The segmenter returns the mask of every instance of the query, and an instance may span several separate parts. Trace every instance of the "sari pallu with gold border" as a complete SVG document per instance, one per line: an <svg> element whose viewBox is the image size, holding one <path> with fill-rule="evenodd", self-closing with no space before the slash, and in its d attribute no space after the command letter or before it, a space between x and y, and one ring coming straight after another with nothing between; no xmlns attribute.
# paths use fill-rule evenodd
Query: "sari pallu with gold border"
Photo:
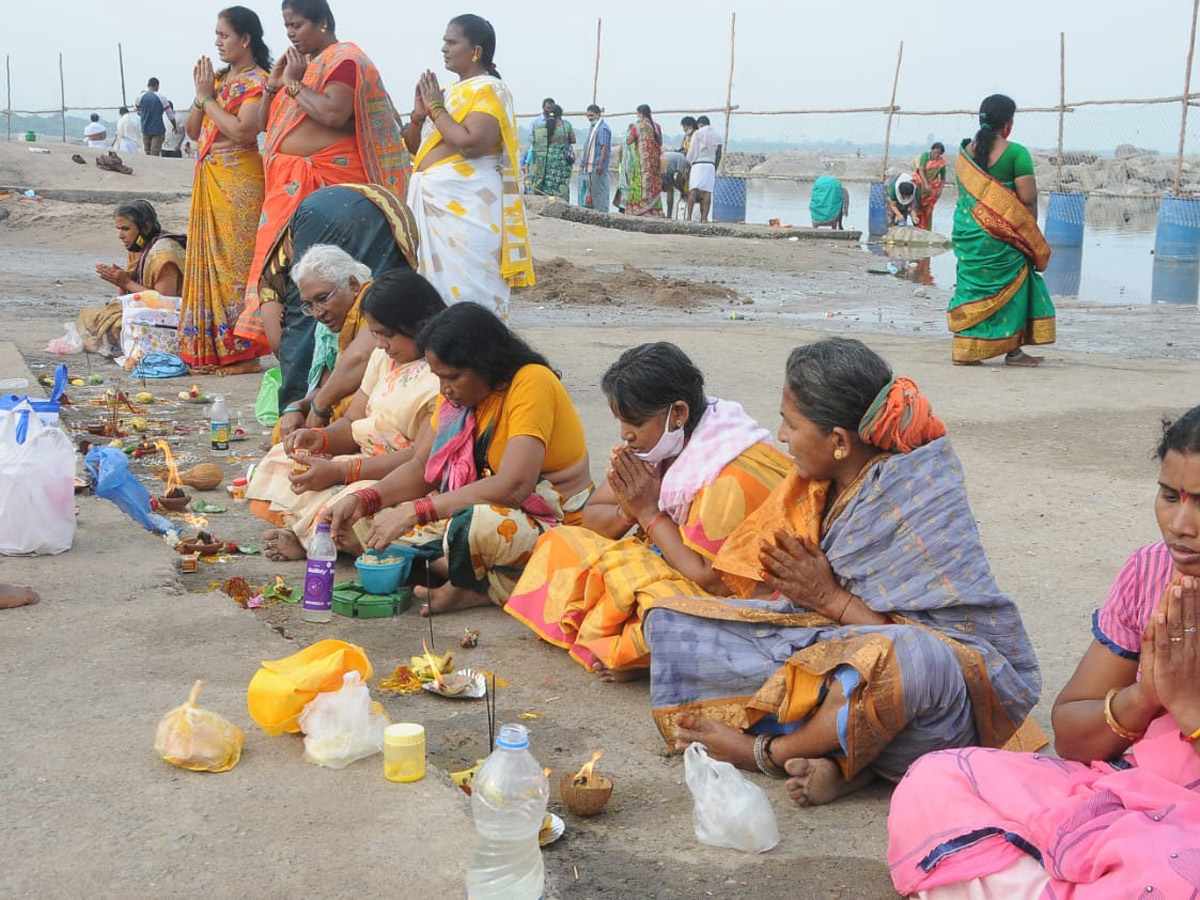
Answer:
<svg viewBox="0 0 1200 900"><path fill-rule="evenodd" d="M253 260L256 236L264 194L263 163L256 144L212 150L220 133L214 121L206 115L200 132L188 231L192 252L187 253L179 332L180 357L190 366L223 366L264 355L264 347L234 336L234 328L243 309L248 275ZM261 69L217 80L215 101L223 110L236 116L244 103L261 102L267 73Z"/></svg>
<svg viewBox="0 0 1200 900"><path fill-rule="evenodd" d="M680 714L693 711L741 729L767 733L795 731L818 709L836 678L847 698L838 722L842 754L837 760L847 778L869 767L897 778L916 757L935 748L973 744L1030 748L1045 742L1034 726L1021 726L1041 691L1037 660L1015 605L994 583L965 494L959 462L945 437L908 452L887 457L870 467L838 500L842 509L825 518L827 483L808 483L793 473L726 543L714 564L741 600L678 598L660 602L647 613L645 626L651 653L651 689L654 718L665 740L673 742ZM894 623L880 626L843 626L782 599L749 599L761 580L756 547L776 527L819 542L841 584Z"/></svg>
<svg viewBox="0 0 1200 900"><path fill-rule="evenodd" d="M1034 217L1019 199L1012 186L992 178L965 152L966 140L957 163L958 197L952 239L957 261L957 285L947 313L948 328L954 335L952 354L954 361L971 362L994 357L1017 349L1026 344L1046 344L1055 342L1055 309L1040 273L1046 269L1051 253Z"/></svg>

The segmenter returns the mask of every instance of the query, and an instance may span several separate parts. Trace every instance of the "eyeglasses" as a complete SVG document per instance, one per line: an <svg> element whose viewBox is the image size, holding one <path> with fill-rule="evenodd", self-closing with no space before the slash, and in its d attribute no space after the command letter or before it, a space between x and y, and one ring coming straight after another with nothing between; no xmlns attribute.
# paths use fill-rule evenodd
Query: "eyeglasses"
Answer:
<svg viewBox="0 0 1200 900"><path fill-rule="evenodd" d="M327 305L330 299L338 290L338 288L333 288L328 291L322 296L316 298L311 301L302 301L300 305L300 310L303 315L310 317L314 315L314 308L318 306L323 306Z"/></svg>

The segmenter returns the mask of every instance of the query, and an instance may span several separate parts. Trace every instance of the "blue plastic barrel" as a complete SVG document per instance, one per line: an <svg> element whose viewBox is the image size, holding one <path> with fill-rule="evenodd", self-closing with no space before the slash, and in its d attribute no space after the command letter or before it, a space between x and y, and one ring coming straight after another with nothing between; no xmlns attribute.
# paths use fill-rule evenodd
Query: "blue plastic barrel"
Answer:
<svg viewBox="0 0 1200 900"><path fill-rule="evenodd" d="M1155 237L1155 261L1164 260L1195 261L1200 260L1200 198L1179 198L1166 193L1161 201Z"/></svg>
<svg viewBox="0 0 1200 900"><path fill-rule="evenodd" d="M1047 241L1056 249L1082 247L1084 234L1085 195L1059 192L1051 192L1047 209L1044 234ZM1075 296L1075 294L1068 294L1064 296Z"/></svg>
<svg viewBox="0 0 1200 900"><path fill-rule="evenodd" d="M1071 246L1055 245L1047 270L1042 274L1047 288L1052 295L1071 298L1078 297L1080 289L1083 248L1079 246Z"/></svg>
<svg viewBox="0 0 1200 900"><path fill-rule="evenodd" d="M1183 260L1156 256L1152 270L1151 302L1156 303L1169 303L1195 305L1200 297L1200 260Z"/></svg>
<svg viewBox="0 0 1200 900"><path fill-rule="evenodd" d="M884 235L887 230L887 215L884 182L871 182L869 188L868 217L868 228L869 236L875 237Z"/></svg>
<svg viewBox="0 0 1200 900"><path fill-rule="evenodd" d="M712 222L741 223L745 221L746 215L747 194L746 179L739 177L718 176L715 180L712 205Z"/></svg>

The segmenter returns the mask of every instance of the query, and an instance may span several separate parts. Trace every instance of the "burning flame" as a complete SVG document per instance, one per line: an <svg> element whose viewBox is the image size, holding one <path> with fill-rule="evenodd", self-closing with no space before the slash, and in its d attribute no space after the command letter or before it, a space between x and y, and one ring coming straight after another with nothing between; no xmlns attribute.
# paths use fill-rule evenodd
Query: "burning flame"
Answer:
<svg viewBox="0 0 1200 900"><path fill-rule="evenodd" d="M445 682L440 671L440 661L429 650L425 638L422 636L422 645L425 658L429 663L431 672L435 680L439 687L444 687Z"/></svg>
<svg viewBox="0 0 1200 900"><path fill-rule="evenodd" d="M173 457L169 446L166 441L158 440L153 443L158 449L162 451L168 470L168 477L166 483L166 489L165 493L168 495L176 488L182 488L177 465ZM207 520L203 523L207 526Z"/></svg>
<svg viewBox="0 0 1200 900"><path fill-rule="evenodd" d="M183 517L186 522L199 530L202 529L206 529L209 523L207 518L202 515L185 514Z"/></svg>
<svg viewBox="0 0 1200 900"><path fill-rule="evenodd" d="M544 767L544 773L548 780L553 770L549 767Z"/></svg>
<svg viewBox="0 0 1200 900"><path fill-rule="evenodd" d="M585 786L589 783L593 776L593 768L603 754L601 750L596 750L593 754L591 760L582 766L573 779L572 783L576 786Z"/></svg>

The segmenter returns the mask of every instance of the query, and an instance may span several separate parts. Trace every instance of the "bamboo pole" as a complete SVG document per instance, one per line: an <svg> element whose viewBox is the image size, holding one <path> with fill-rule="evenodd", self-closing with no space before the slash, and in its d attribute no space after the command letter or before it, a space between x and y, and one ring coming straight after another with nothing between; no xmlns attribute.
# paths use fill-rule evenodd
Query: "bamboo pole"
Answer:
<svg viewBox="0 0 1200 900"><path fill-rule="evenodd" d="M62 142L67 143L66 114L65 85L63 70L63 57L60 51L59 56L60 88Z"/></svg>
<svg viewBox="0 0 1200 900"><path fill-rule="evenodd" d="M1065 32L1060 32L1060 104L1058 120L1058 137L1056 163L1056 191L1061 191L1062 185L1062 173L1064 142L1065 94Z"/></svg>
<svg viewBox="0 0 1200 900"><path fill-rule="evenodd" d="M727 86L727 96L724 110L725 117L722 148L718 174L724 176L728 154L730 124L734 108L732 102L732 88L734 72L736 24L736 11L731 16L730 51L730 59Z"/></svg>
<svg viewBox="0 0 1200 900"><path fill-rule="evenodd" d="M6 125L7 141L11 142L12 138L12 113L10 56L6 54Z"/></svg>
<svg viewBox="0 0 1200 900"><path fill-rule="evenodd" d="M1200 0L1194 0L1188 52L1186 64L1186 70L1181 109L1181 123L1174 188L1174 194L1179 195L1182 181L1183 158L1185 146L1186 129L1188 110L1188 99L1194 54L1197 24L1197 16L1200 11Z"/></svg>
<svg viewBox="0 0 1200 900"><path fill-rule="evenodd" d="M128 107L127 101L124 69L123 64L123 51L121 43L119 41L118 46L119 67L120 72L122 107Z"/></svg>
<svg viewBox="0 0 1200 900"><path fill-rule="evenodd" d="M598 104L598 79L600 66L601 42L602 18L597 18L597 29L594 74L593 85L592 104Z"/></svg>
<svg viewBox="0 0 1200 900"><path fill-rule="evenodd" d="M887 179L887 167L890 148L890 138L892 127L900 71L903 55L903 40L899 46L898 57L894 77L891 99L888 108L888 116L886 129L881 180L886 183Z"/></svg>

